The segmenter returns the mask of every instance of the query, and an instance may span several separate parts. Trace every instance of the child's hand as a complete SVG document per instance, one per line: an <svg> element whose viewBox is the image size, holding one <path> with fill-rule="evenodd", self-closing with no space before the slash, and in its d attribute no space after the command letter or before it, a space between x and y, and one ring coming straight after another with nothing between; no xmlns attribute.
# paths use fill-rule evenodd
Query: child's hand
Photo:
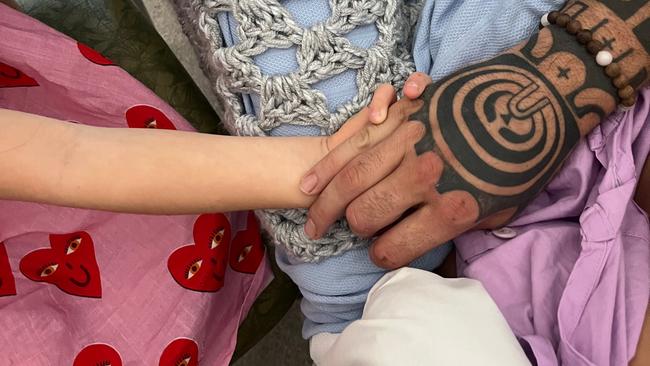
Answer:
<svg viewBox="0 0 650 366"><path fill-rule="evenodd" d="M370 109L370 122L374 124L382 123L386 119L388 109L396 100L394 88L388 84L381 84L378 88L368 108ZM412 100L420 97L426 86L432 82L431 78L426 74L419 72L411 74L405 83L403 90L404 96ZM392 98L388 98L389 90L392 94Z"/></svg>
<svg viewBox="0 0 650 366"><path fill-rule="evenodd" d="M337 132L332 135L325 138L325 143L326 147L324 152L327 153L341 143L354 135L370 123L379 124L383 122L385 116L378 120L376 117L374 120L379 122L374 122L370 115L377 110L387 110L390 105L396 101L396 95L395 90L390 84L382 84L376 90L369 106L365 107L346 121Z"/></svg>
<svg viewBox="0 0 650 366"><path fill-rule="evenodd" d="M325 139L326 147L326 152L328 152L341 143L354 135L369 123L377 125L383 123L387 116L389 107L397 100L396 92L393 86L389 84L382 84L377 88L369 105L353 116L334 134ZM419 98L427 85L431 83L431 78L424 73L416 72L411 75L405 83L404 90L405 97L412 99Z"/></svg>

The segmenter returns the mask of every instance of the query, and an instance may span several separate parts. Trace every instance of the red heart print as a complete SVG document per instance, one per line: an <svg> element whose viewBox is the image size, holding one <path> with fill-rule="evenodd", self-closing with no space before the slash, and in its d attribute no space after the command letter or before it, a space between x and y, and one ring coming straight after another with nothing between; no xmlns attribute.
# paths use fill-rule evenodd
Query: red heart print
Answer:
<svg viewBox="0 0 650 366"><path fill-rule="evenodd" d="M203 292L215 292L224 286L224 279L227 263L228 249L231 237L231 229L230 224L226 216L221 213L217 214L205 214L198 217L194 224L193 233L195 243L178 248L168 257L168 268L172 276L178 284L187 289Z"/></svg>
<svg viewBox="0 0 650 366"><path fill-rule="evenodd" d="M232 242L230 253L230 258L229 262L232 269L238 272L255 274L264 256L265 248L261 239L259 224L253 211L248 211L247 226L246 230L241 231L236 234Z"/></svg>
<svg viewBox="0 0 650 366"><path fill-rule="evenodd" d="M12 296L16 294L15 280L11 269L8 257L4 243L0 242L0 297L7 296Z"/></svg>
<svg viewBox="0 0 650 366"><path fill-rule="evenodd" d="M78 42L77 45L80 52L85 58L94 63L102 66L106 66L115 65L112 61L105 57L95 50L88 46L82 43Z"/></svg>
<svg viewBox="0 0 650 366"><path fill-rule="evenodd" d="M73 366L122 366L122 361L119 353L112 347L106 344L101 344L92 344L87 346L81 350L74 360Z"/></svg>
<svg viewBox="0 0 650 366"><path fill-rule="evenodd" d="M177 130L169 118L161 111L151 106L145 105L137 105L128 109L125 115L129 128L149 128L160 129Z"/></svg>
<svg viewBox="0 0 650 366"><path fill-rule="evenodd" d="M39 86L38 82L34 79L25 74L19 70L15 68L4 63L0 62L0 88L19 87L26 87Z"/></svg>
<svg viewBox="0 0 650 366"><path fill-rule="evenodd" d="M160 358L159 366L198 366L198 346L196 342L190 339L184 338L178 338L167 345Z"/></svg>
<svg viewBox="0 0 650 366"><path fill-rule="evenodd" d="M101 282L99 269L96 261L93 242L89 234L85 232L78 232L69 234L50 234L49 239L52 249L46 248L39 249L29 253L22 258L19 265L21 272L28 278L37 282L44 282L52 284L68 294L77 296L99 298L101 297Z"/></svg>

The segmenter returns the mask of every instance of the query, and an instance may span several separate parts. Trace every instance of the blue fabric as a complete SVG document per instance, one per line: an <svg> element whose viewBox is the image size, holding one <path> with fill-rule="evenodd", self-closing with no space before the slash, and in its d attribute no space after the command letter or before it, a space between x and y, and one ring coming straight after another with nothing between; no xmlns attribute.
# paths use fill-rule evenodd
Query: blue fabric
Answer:
<svg viewBox="0 0 650 366"><path fill-rule="evenodd" d="M340 74L314 84L314 89L321 91L326 98L328 110L335 112L337 107L351 100L357 94L356 80L357 70L348 70ZM303 27L311 27L330 18L329 0L286 0L281 2L293 16L295 21ZM287 74L297 69L296 46L285 49L270 49L254 58L255 63L265 75ZM358 27L347 34L346 38L355 46L369 48L377 40L378 34L375 24ZM238 23L230 13L220 13L217 17L226 45L230 46L238 42L237 31ZM321 135L320 129L314 126L283 125L271 131L271 136ZM246 113L255 114L259 113L259 98L254 95L243 95Z"/></svg>
<svg viewBox="0 0 650 366"><path fill-rule="evenodd" d="M422 11L416 35L413 51L417 69L431 75L434 79L438 79L466 65L492 57L529 36L535 29L542 14L561 7L564 0L504 0L496 1L474 0L427 0ZM317 264L303 263L290 258L281 250L276 251L276 258L279 265L299 287L304 297L301 307L306 319L303 329L303 337L308 338L321 332L339 333L352 321L361 317L368 291L386 271L377 267L370 261L367 248L360 248L325 260ZM347 71L316 86L326 96L330 111L356 95L355 71ZM282 2L302 26L311 26L327 18L330 14L328 0L290 0ZM255 61L264 74L275 74L288 73L296 69L295 48L280 50L274 49L256 57ZM451 249L450 242L428 253L410 265L416 268L431 270L440 265ZM366 47L370 46L377 38L377 29L367 25L352 32L347 36L353 43ZM218 18L227 46L236 43L236 22L230 14L222 13ZM314 135L320 132L316 127L280 126L271 133L276 136L291 135ZM255 96L244 96L246 113L254 113L258 110Z"/></svg>
<svg viewBox="0 0 650 366"><path fill-rule="evenodd" d="M427 73L437 80L465 66L494 57L499 53L508 49L530 36L538 27L540 18L544 13L561 8L566 1L560 0L426 0L421 13L413 48L413 54L417 70Z"/></svg>
<svg viewBox="0 0 650 366"><path fill-rule="evenodd" d="M306 318L303 327L303 337L307 339L320 332L339 333L351 322L361 317L368 293L371 288L387 271L376 266L370 260L367 248L357 248L335 257L330 257L316 264L300 262L288 256L281 250L276 250L276 260L280 268L291 277L294 282L298 285L303 296L301 309ZM448 243L434 250L430 251L412 263L410 267L427 270L432 270L440 265L451 250L452 244Z"/></svg>

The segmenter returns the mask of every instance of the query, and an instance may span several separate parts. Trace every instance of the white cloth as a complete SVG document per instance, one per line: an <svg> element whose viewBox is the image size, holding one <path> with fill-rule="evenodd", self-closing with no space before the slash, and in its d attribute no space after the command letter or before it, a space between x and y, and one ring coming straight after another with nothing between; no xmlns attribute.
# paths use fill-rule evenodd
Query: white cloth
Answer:
<svg viewBox="0 0 650 366"><path fill-rule="evenodd" d="M380 366L385 365L455 365L493 365L508 366L531 365L499 310L480 283L470 279L447 279L426 271L410 268L403 268L387 274L371 289L361 319L353 322L340 334L321 333L312 338L310 344L311 356L317 366L362 365Z"/></svg>

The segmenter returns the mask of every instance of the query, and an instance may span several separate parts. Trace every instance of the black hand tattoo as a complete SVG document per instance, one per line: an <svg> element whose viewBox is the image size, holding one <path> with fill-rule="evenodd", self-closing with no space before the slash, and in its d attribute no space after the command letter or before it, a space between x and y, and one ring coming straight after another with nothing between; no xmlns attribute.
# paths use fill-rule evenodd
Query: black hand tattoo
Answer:
<svg viewBox="0 0 650 366"><path fill-rule="evenodd" d="M418 153L434 150L442 157L446 165L438 184L438 191L442 193L454 190L463 190L472 194L479 204L481 218L528 201L540 191L580 137L579 129L568 105L556 91L549 88L550 82L528 62L515 54L506 54L487 63L476 65L428 89L422 98L431 102L412 117L416 120L429 121L427 135L415 146Z"/></svg>
<svg viewBox="0 0 650 366"><path fill-rule="evenodd" d="M534 36L518 50L464 69L428 87L422 97L426 102L424 107L412 116L413 120L424 121L428 131L415 147L418 154L433 150L443 159L445 166L437 187L439 193L459 190L468 192L476 199L480 210L478 220L509 208L520 209L545 187L583 134L604 119L618 104L617 90L586 48L560 27L551 26ZM621 19L584 20L580 17L591 17L588 4L577 0L565 8L564 12L579 20L591 30L595 36L609 37L611 46L615 40L610 31ZM643 56L636 52L642 47L632 47L611 52L615 58L622 59ZM639 85L647 79L647 68L643 67L638 70L636 79ZM639 21L641 28L646 23Z"/></svg>

